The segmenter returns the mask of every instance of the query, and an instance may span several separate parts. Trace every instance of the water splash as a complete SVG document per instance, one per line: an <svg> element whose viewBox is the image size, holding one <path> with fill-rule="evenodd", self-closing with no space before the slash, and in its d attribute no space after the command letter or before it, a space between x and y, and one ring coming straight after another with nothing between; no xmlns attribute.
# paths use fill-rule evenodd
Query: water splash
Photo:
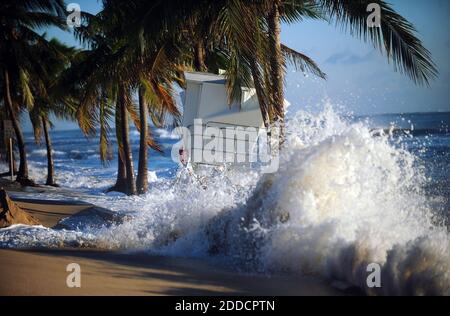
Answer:
<svg viewBox="0 0 450 316"><path fill-rule="evenodd" d="M193 179L185 169L180 171L176 180L158 179L148 194L138 197L99 196L95 202L130 216L123 224L72 231L57 231L41 228L15 227L0 231L0 247L40 246L55 247L80 243L115 249L143 249L153 253L169 255L226 258L241 268L253 271L296 273L316 275L356 286L370 294L450 294L450 236L446 227L437 224L436 216L422 189L427 181L417 159L406 150L391 144L390 136L378 131L372 131L363 123L351 123L337 115L329 105L321 113L314 115L307 112L299 112L287 124L288 137L280 161L280 169L276 174L262 175L255 172L215 171L209 178ZM369 290L366 285L368 263L378 263L382 268L382 288Z"/></svg>

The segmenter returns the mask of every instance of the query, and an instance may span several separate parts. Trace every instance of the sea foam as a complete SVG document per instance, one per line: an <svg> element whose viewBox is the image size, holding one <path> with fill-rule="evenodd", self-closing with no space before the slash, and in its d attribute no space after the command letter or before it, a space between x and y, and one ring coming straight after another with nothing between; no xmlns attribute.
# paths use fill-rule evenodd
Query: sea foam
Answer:
<svg viewBox="0 0 450 316"><path fill-rule="evenodd" d="M450 294L450 237L447 227L441 225L423 190L427 182L419 161L401 146L393 146L389 136L379 131L372 131L363 123L351 123L334 112L330 105L320 113L299 112L288 122L286 142L280 158L280 168L277 173L262 175L255 171L239 171L214 169L209 177L193 177L187 169L178 170L177 179L158 179L150 185L150 190L146 195L135 197L98 195L90 201L127 215L127 220L120 224L57 231L49 229L20 226L0 231L0 247L19 247L42 246L51 247L87 245L111 249L143 250L164 255L222 258L247 271L269 273L306 274L341 282L359 288L367 294ZM381 267L381 288L368 288L366 282L368 274L367 268L373 262Z"/></svg>

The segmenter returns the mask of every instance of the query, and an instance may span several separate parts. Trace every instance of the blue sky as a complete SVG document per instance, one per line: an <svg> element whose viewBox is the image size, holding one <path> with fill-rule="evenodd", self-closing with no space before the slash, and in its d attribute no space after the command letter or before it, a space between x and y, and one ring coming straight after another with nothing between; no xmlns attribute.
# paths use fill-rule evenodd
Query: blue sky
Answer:
<svg viewBox="0 0 450 316"><path fill-rule="evenodd" d="M282 38L285 44L306 54L314 59L327 74L329 79L325 82L311 78L303 78L301 74L288 72L286 83L286 96L297 108L306 107L313 108L325 98L358 114L368 114L398 112L450 111L450 61L450 0L390 0L396 11L412 22L418 31L419 37L431 52L440 72L439 78L431 84L430 88L417 86L405 76L394 72L393 66L388 64L386 58L372 48L374 47L342 32L334 26L320 21L308 21L294 25L284 26L282 33Z"/></svg>
<svg viewBox="0 0 450 316"><path fill-rule="evenodd" d="M422 87L414 85L407 77L395 72L393 66L387 63L387 59L371 46L343 32L334 26L322 21L307 20L293 25L283 25L282 32L283 43L313 58L328 76L326 81L299 73L290 67L286 77L286 97L292 104L291 112L301 108L316 109L327 100L339 107L356 114L366 114L412 112L450 111L450 0L390 0L397 11L415 25L420 38L431 52L440 72L439 78L431 83L431 87ZM48 30L49 36L56 37L70 45L77 45L71 34L57 30ZM100 11L100 4L94 0L74 1L79 3L82 10L94 13ZM64 122L56 122L56 129L76 128L75 124Z"/></svg>

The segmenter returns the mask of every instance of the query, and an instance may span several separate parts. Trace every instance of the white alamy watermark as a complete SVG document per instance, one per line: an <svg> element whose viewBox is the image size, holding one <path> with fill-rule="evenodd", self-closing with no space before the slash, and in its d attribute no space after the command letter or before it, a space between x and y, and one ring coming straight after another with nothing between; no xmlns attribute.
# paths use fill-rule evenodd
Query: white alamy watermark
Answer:
<svg viewBox="0 0 450 316"><path fill-rule="evenodd" d="M271 128L268 134L266 129L251 127L239 126L223 123L211 123L204 124L202 119L195 119L192 128L183 127L179 127L173 130L172 133L181 137L180 141L173 145L171 155L173 161L180 164L185 165L189 162L193 164L205 164L209 165L230 164L256 164L261 167L262 173L272 173L277 171L279 166L279 148L278 144L279 134L279 128L275 127Z"/></svg>
<svg viewBox="0 0 450 316"><path fill-rule="evenodd" d="M71 263L66 266L66 272L70 272L66 279L66 283L67 287L72 288L80 288L81 286L81 268L79 264L75 263Z"/></svg>
<svg viewBox="0 0 450 316"><path fill-rule="evenodd" d="M366 284L368 288L380 288L381 286L381 268L380 264L376 263L371 263L367 266L366 271L369 272L369 273L366 279Z"/></svg>
<svg viewBox="0 0 450 316"><path fill-rule="evenodd" d="M370 13L367 18L367 25L369 28L380 27L381 27L381 8L379 4L377 3L371 3L367 6L366 11Z"/></svg>
<svg viewBox="0 0 450 316"><path fill-rule="evenodd" d="M69 3L66 7L66 12L70 13L67 16L66 22L69 27L80 27L81 25L81 8L79 4L77 3Z"/></svg>

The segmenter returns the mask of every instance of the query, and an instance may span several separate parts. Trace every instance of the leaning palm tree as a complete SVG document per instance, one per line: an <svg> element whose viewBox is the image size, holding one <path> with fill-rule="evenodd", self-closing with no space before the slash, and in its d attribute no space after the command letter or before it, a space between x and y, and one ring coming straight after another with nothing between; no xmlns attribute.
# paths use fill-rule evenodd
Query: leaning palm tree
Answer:
<svg viewBox="0 0 450 316"><path fill-rule="evenodd" d="M54 26L65 28L65 8L63 0L28 0L24 1L1 1L0 6L0 64L3 87L3 97L6 110L14 128L20 157L20 163L17 175L17 181L24 185L30 185L34 183L29 179L25 143L19 121L20 112L25 106L31 109L34 103L33 86L35 90L44 88L40 79L45 73L37 56L31 53L37 45L43 50L51 51L52 47L43 36L36 32L37 28Z"/></svg>

